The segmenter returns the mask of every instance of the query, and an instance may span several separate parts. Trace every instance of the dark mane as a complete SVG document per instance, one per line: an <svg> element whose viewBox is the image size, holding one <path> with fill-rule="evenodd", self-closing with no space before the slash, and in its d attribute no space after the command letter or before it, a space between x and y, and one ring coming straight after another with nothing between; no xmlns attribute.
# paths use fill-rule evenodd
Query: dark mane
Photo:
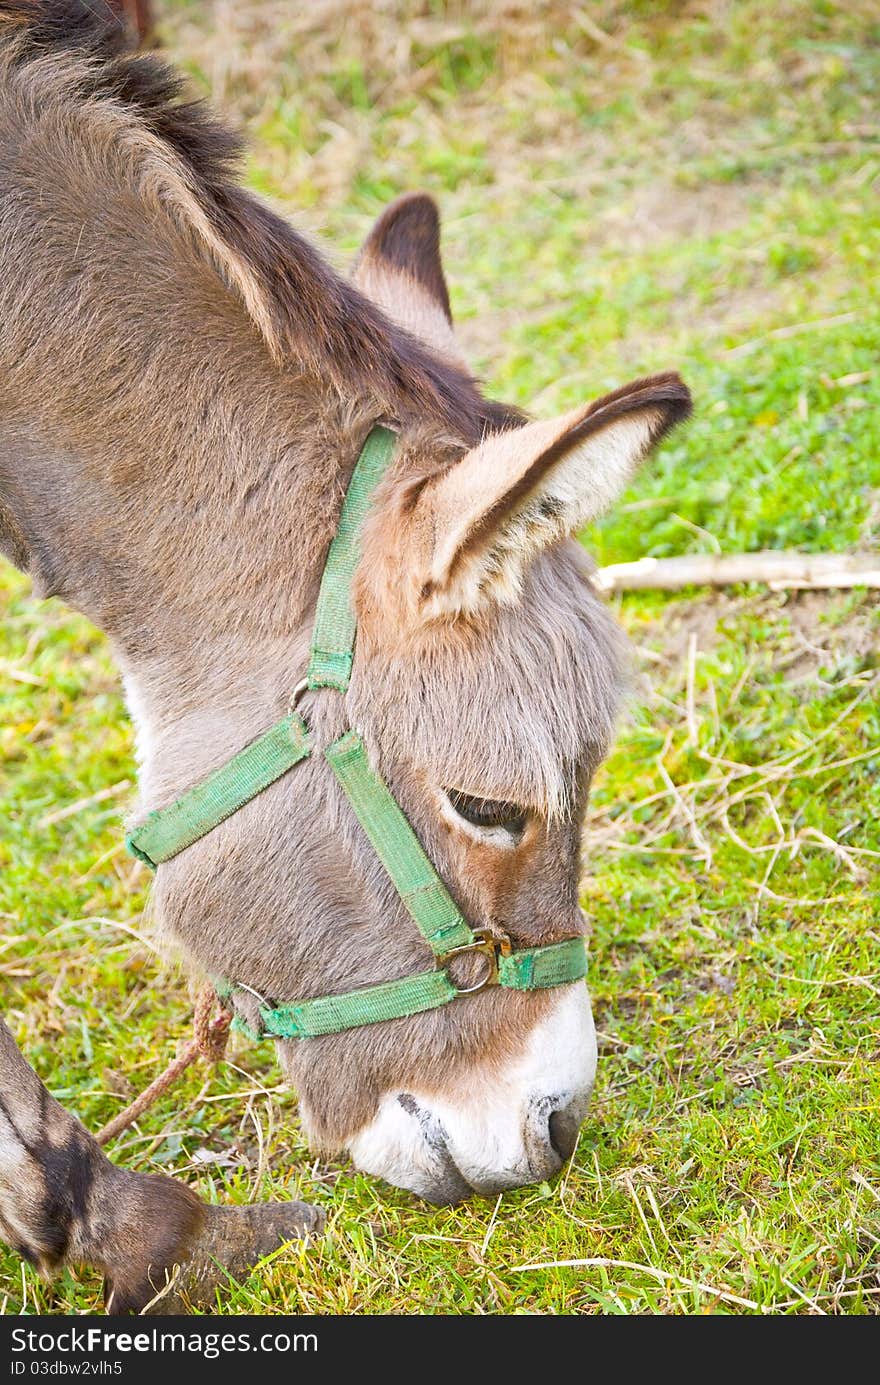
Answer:
<svg viewBox="0 0 880 1385"><path fill-rule="evenodd" d="M102 0L0 0L0 45L12 44L9 60L15 68L55 54L77 58L74 93L83 100L107 98L131 113L147 133L170 148L185 169L187 181L217 235L248 268L267 303L276 355L289 354L331 380L345 396L364 394L378 399L398 415L438 417L457 432L478 437L485 431L515 426L523 417L516 409L484 399L471 375L440 358L392 322L351 284L336 274L312 245L237 183L242 141L215 117L205 102L186 99L183 78L155 55L130 53L130 31Z"/></svg>

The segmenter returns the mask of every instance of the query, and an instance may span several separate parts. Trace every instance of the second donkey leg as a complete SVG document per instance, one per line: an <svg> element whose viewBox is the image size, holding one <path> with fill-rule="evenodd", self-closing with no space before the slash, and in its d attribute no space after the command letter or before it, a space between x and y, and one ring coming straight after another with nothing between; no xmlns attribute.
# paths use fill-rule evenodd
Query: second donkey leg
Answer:
<svg viewBox="0 0 880 1385"><path fill-rule="evenodd" d="M319 1210L297 1202L226 1208L209 1206L175 1178L127 1171L112 1163L81 1124L55 1101L21 1054L7 1025L0 1019L0 1236L45 1274L66 1263L84 1263L104 1272L107 1309L115 1313L142 1311L158 1294L157 1311L177 1312L188 1303L208 1302L225 1274L242 1275L281 1242L319 1232L322 1220ZM162 1294L173 1276L174 1288Z"/></svg>

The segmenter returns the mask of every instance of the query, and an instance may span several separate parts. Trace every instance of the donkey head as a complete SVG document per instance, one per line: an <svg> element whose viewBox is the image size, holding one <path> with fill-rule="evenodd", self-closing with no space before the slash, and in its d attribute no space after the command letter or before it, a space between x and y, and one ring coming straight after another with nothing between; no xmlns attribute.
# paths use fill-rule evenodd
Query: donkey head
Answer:
<svg viewBox="0 0 880 1385"><path fill-rule="evenodd" d="M609 507L649 449L689 408L688 393L676 375L641 381L560 417L495 432L442 467L389 478L368 521L357 587L359 660L347 707L472 926L505 933L523 948L582 934L585 924L578 902L582 824L590 778L609 744L622 681L620 637L591 588L583 551L567 537ZM346 1128L336 1127L359 1166L438 1201L534 1182L555 1173L572 1152L588 1105L596 1064L596 1044L587 989L578 983L542 993L485 992L426 1016L307 1046L292 1058L306 1116L320 1130L328 1107ZM458 357L439 252L437 212L428 198L413 196L395 202L373 229L356 268L357 282L388 312L446 357ZM415 961L415 930L357 847L365 889L357 908L362 949ZM461 959L463 985L475 978Z"/></svg>
<svg viewBox="0 0 880 1385"><path fill-rule="evenodd" d="M556 419L507 427L462 450L430 428L404 430L398 462L379 489L365 529L355 592L359 625L353 681L344 701L335 693L313 692L301 704L318 746L354 725L472 928L508 935L517 947L537 946L584 933L578 893L582 820L591 776L609 745L622 684L621 639L591 587L586 560L569 535L609 506L653 443L688 410L688 392L674 374L641 381ZM440 1203L552 1176L573 1151L594 1082L596 1046L588 994L582 983L543 992L484 991L427 1014L282 1046L307 1130L318 1145L349 1150L358 1166ZM271 961L263 990L278 998L329 994L423 970L431 962L425 946L326 768L312 759L179 865L184 894L158 879L175 913L188 910L195 892L204 918L228 912L229 886L248 882L243 924L252 952L237 959L237 974L253 980L261 971L253 944ZM424 197L406 197L386 211L364 247L355 278L380 306L447 360L457 354L439 251L436 210ZM482 959L463 957L451 965L463 990L477 980Z"/></svg>

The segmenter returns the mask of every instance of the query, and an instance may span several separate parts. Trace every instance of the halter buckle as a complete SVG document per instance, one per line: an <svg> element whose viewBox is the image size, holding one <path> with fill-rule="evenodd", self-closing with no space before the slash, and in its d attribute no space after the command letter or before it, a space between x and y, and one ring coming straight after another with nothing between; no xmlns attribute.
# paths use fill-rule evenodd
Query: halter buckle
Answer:
<svg viewBox="0 0 880 1385"><path fill-rule="evenodd" d="M513 950L510 938L505 935L498 937L486 929L475 930L473 942L452 949L445 953L436 956L436 969L445 969L450 961L457 957L470 954L480 954L486 958L488 964L485 976L472 986L462 988L456 986L456 997L480 993L490 986L499 984L499 972L500 958L509 956Z"/></svg>

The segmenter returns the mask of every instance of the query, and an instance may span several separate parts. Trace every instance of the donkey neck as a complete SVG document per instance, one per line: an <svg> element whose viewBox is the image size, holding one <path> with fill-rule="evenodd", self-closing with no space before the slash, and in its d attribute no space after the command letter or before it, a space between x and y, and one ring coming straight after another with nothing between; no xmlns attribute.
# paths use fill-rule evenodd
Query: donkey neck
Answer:
<svg viewBox="0 0 880 1385"><path fill-rule="evenodd" d="M16 525L39 594L61 596L92 619L113 641L136 728L144 805L151 808L199 777L281 714L303 665L321 570L359 444L380 408L372 401L347 406L319 382L291 368L277 368L246 330L238 336L234 371L218 369L208 329L208 347L193 344L187 372L176 371L170 359L161 372L128 378L122 402L110 413L99 369L60 377L57 389L32 393L40 412L25 417L22 404L0 386L0 447L0 491Z"/></svg>
<svg viewBox="0 0 880 1385"><path fill-rule="evenodd" d="M271 427L223 461L208 459L209 489L193 500L178 493L155 520L147 543L157 580L157 602L147 628L130 619L112 634L136 731L143 807L153 808L217 765L283 713L306 664L309 634L324 559L337 522L339 506L362 436L372 419L326 407L316 427L309 408L280 398L281 408Z"/></svg>

